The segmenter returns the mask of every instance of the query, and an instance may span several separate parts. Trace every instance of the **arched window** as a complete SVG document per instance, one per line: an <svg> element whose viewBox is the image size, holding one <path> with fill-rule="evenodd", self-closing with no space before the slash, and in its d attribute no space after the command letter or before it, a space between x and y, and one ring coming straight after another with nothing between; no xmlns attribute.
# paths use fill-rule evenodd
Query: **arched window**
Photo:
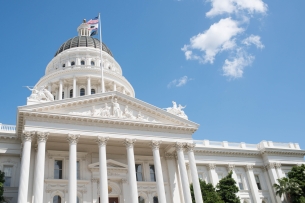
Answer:
<svg viewBox="0 0 305 203"><path fill-rule="evenodd" d="M86 89L82 88L80 90L80 96L84 96L85 94L85 90Z"/></svg>
<svg viewBox="0 0 305 203"><path fill-rule="evenodd" d="M65 67L65 64L62 64L62 67Z"/></svg>
<svg viewBox="0 0 305 203"><path fill-rule="evenodd" d="M95 89L91 89L91 94L95 94L96 93Z"/></svg>
<svg viewBox="0 0 305 203"><path fill-rule="evenodd" d="M83 59L81 62L81 65L85 65L85 61Z"/></svg>
<svg viewBox="0 0 305 203"><path fill-rule="evenodd" d="M70 98L74 97L73 96L73 89L71 89L70 92Z"/></svg>
<svg viewBox="0 0 305 203"><path fill-rule="evenodd" d="M61 203L61 197L57 195L53 197L53 203Z"/></svg>
<svg viewBox="0 0 305 203"><path fill-rule="evenodd" d="M145 203L145 199L141 196L139 196L138 199L138 203Z"/></svg>
<svg viewBox="0 0 305 203"><path fill-rule="evenodd" d="M62 99L64 99L64 92L62 92Z"/></svg>
<svg viewBox="0 0 305 203"><path fill-rule="evenodd" d="M71 66L74 66L75 64L75 62L73 60L71 63Z"/></svg>
<svg viewBox="0 0 305 203"><path fill-rule="evenodd" d="M153 198L153 203L158 203L158 198L159 197L155 196Z"/></svg>
<svg viewBox="0 0 305 203"><path fill-rule="evenodd" d="M91 61L91 65L94 66L95 66L95 62L93 61Z"/></svg>

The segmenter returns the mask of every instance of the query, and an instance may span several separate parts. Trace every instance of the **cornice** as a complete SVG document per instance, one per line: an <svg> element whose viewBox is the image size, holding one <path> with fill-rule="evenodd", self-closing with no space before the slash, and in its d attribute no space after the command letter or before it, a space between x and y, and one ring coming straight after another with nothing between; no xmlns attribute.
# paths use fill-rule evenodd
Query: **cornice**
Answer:
<svg viewBox="0 0 305 203"><path fill-rule="evenodd" d="M305 156L305 150L295 150L291 149L277 148L264 148L260 150L260 152L263 156L264 154L268 155L272 155L277 154L286 155L290 156L288 155L294 155Z"/></svg>

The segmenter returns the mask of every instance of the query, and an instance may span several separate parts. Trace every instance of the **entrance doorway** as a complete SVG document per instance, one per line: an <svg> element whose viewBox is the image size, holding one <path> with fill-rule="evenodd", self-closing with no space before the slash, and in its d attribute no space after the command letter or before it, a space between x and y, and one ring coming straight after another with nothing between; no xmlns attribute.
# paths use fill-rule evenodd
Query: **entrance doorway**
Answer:
<svg viewBox="0 0 305 203"><path fill-rule="evenodd" d="M110 197L109 199L109 203L119 203L119 199L116 197ZM100 197L99 199L99 203L102 203L100 201Z"/></svg>

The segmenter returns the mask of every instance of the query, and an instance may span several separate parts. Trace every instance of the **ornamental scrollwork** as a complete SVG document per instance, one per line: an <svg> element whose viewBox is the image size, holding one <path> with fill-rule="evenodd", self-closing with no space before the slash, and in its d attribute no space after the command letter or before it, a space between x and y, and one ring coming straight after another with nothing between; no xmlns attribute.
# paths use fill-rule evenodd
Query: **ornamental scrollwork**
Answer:
<svg viewBox="0 0 305 203"><path fill-rule="evenodd" d="M152 140L150 144L148 145L154 150L158 150L160 146L160 145L162 142L163 141Z"/></svg>
<svg viewBox="0 0 305 203"><path fill-rule="evenodd" d="M228 171L233 171L235 167L235 165L233 164L228 164L227 167Z"/></svg>
<svg viewBox="0 0 305 203"><path fill-rule="evenodd" d="M40 142L46 142L48 138L49 134L48 132L37 132L37 140L38 144Z"/></svg>
<svg viewBox="0 0 305 203"><path fill-rule="evenodd" d="M248 171L253 170L253 165L251 164L247 164L249 165L246 165L245 169Z"/></svg>
<svg viewBox="0 0 305 203"><path fill-rule="evenodd" d="M193 152L194 149L196 145L195 143L187 143L185 146L187 152Z"/></svg>
<svg viewBox="0 0 305 203"><path fill-rule="evenodd" d="M27 141L31 142L34 137L35 133L34 131L24 131L22 135L22 138L23 142Z"/></svg>
<svg viewBox="0 0 305 203"><path fill-rule="evenodd" d="M96 144L97 142L99 146L106 146L109 139L109 137L106 137L98 136L96 140Z"/></svg>
<svg viewBox="0 0 305 203"><path fill-rule="evenodd" d="M67 140L69 143L70 144L77 144L80 137L80 135L76 134L68 134L67 139Z"/></svg>
<svg viewBox="0 0 305 203"><path fill-rule="evenodd" d="M212 163L208 164L209 171L210 170L215 170L216 168L216 164Z"/></svg>
<svg viewBox="0 0 305 203"><path fill-rule="evenodd" d="M126 147L127 148L133 148L134 145L136 141L136 139L130 139L126 138L123 142L123 143Z"/></svg>
<svg viewBox="0 0 305 203"><path fill-rule="evenodd" d="M174 148L175 147L177 152L185 150L184 149L185 143L177 142L174 144Z"/></svg>

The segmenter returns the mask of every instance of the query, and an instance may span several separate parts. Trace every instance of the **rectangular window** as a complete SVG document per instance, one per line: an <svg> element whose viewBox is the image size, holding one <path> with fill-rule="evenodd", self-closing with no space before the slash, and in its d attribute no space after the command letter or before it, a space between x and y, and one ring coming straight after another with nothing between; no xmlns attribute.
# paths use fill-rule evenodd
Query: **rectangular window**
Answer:
<svg viewBox="0 0 305 203"><path fill-rule="evenodd" d="M243 181L242 180L242 176L240 175L237 176L238 181L238 185L240 190L244 190Z"/></svg>
<svg viewBox="0 0 305 203"><path fill-rule="evenodd" d="M203 177L203 173L198 173L198 176L200 180L204 180Z"/></svg>
<svg viewBox="0 0 305 203"><path fill-rule="evenodd" d="M143 181L143 175L142 177L143 168L141 164L137 164L135 165L136 173L136 177L137 181Z"/></svg>
<svg viewBox="0 0 305 203"><path fill-rule="evenodd" d="M13 167L11 166L4 166L4 174L5 178L4 176L5 183L4 181L4 186L9 187L11 186L11 182L12 172Z"/></svg>
<svg viewBox="0 0 305 203"><path fill-rule="evenodd" d="M63 165L62 161L63 162L62 160L55 160L54 163L54 179L62 179L62 175Z"/></svg>
<svg viewBox="0 0 305 203"><path fill-rule="evenodd" d="M261 187L260 178L259 180L259 175L255 175L255 179L258 190L259 190L263 189Z"/></svg>
<svg viewBox="0 0 305 203"><path fill-rule="evenodd" d="M150 181L155 182L156 180L155 174L155 170L154 165L149 165L150 173Z"/></svg>
<svg viewBox="0 0 305 203"><path fill-rule="evenodd" d="M218 176L218 181L219 181L223 178L223 174L217 174Z"/></svg>
<svg viewBox="0 0 305 203"><path fill-rule="evenodd" d="M80 180L80 163L81 162L77 161L77 179Z"/></svg>

